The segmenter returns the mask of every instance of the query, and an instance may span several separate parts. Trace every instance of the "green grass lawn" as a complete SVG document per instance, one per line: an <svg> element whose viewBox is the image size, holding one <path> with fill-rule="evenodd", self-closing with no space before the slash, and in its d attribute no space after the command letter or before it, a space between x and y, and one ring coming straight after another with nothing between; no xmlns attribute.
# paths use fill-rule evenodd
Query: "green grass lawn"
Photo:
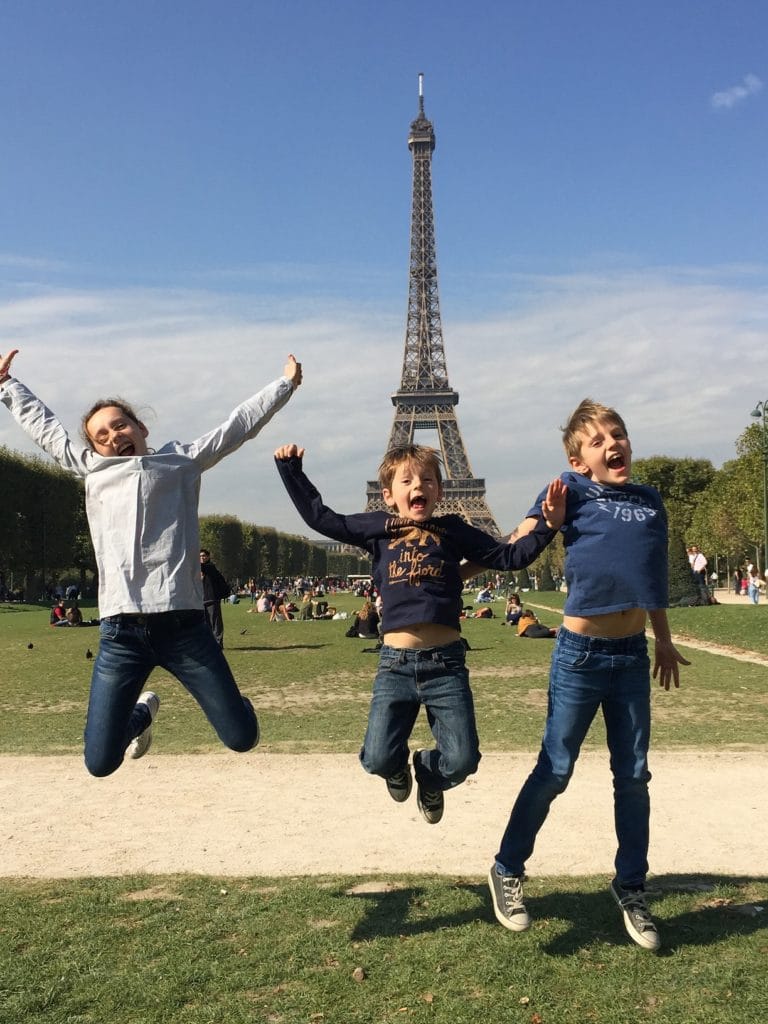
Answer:
<svg viewBox="0 0 768 1024"><path fill-rule="evenodd" d="M226 652L242 691L255 702L262 728L262 749L268 752L357 751L363 734L377 658L372 642L344 637L348 621L269 623L267 615L249 614L250 602L224 606ZM0 605L0 653L5 681L0 695L0 751L37 754L79 752L92 663L85 652L98 650L97 628L57 629L48 626L48 609ZM687 651L693 665L683 671L680 691L653 690L654 744L657 748L744 748L764 745L768 736L768 702L765 697L766 668L698 651ZM552 640L521 640L497 619L466 621L463 631L472 648L467 657L484 751L537 750L546 707L546 687ZM175 680L157 671L150 684L162 698L153 754L205 751L219 744L197 706ZM673 630L717 642L735 634L739 647L768 653L768 607L746 608L724 605L670 612ZM596 721L586 747L603 745L602 725ZM562 594L535 594L535 602L556 607ZM332 598L340 609L351 610L361 603L350 596ZM556 626L560 615L538 611L543 621ZM422 718L416 737L417 744L428 739Z"/></svg>
<svg viewBox="0 0 768 1024"><path fill-rule="evenodd" d="M401 1021L482 1024L626 1024L637 1021L659 1024L750 1024L768 1019L765 967L768 945L768 878L654 878L651 900L665 940L659 957L640 950L627 939L603 878L533 879L525 889L534 924L528 933L513 936L494 921L484 880L433 878L426 863L424 874L387 880L347 878L241 879L178 876L44 881L5 879L0 887L0 1024L363 1024ZM270 623L243 604L225 607L225 648L237 678L260 712L263 751L354 752L359 748L377 659L370 642L343 637L347 622ZM47 608L0 606L0 752L33 754L80 753L82 728L97 629L51 629ZM655 748L765 749L767 732L766 668L692 650L680 692L653 694ZM468 657L484 751L534 750L539 742L546 704L546 681L552 641L521 641L497 619L467 621ZM159 671L150 682L163 699L152 752L159 762L163 754L219 749L197 706L173 679ZM714 607L670 612L674 632L766 653L766 608ZM535 602L549 605L554 626L561 595L536 594ZM603 745L602 726L596 722L587 746ZM334 602L349 611L361 602L345 596Z"/></svg>
<svg viewBox="0 0 768 1024"><path fill-rule="evenodd" d="M404 1021L443 1024L552 1024L654 1022L658 1024L759 1024L768 1017L765 963L768 941L761 911L767 888L748 881L660 879L652 899L668 943L661 956L646 954L627 940L602 879L547 879L528 886L535 923L527 933L512 935L494 922L483 883L418 876L394 877L385 886L354 878L238 879L169 876L10 884L0 892L0 1021L18 1024L166 1024L251 1024L373 1024Z"/></svg>

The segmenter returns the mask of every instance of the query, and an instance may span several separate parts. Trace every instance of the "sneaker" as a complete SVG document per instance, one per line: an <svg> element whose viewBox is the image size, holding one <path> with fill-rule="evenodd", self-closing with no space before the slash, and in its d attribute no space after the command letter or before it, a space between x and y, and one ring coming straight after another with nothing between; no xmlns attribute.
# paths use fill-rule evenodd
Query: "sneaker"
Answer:
<svg viewBox="0 0 768 1024"><path fill-rule="evenodd" d="M523 884L524 876L519 876L508 874L500 874L494 864L489 871L488 880L495 915L498 921L507 929L518 932L526 930L530 927L531 921L523 900Z"/></svg>
<svg viewBox="0 0 768 1024"><path fill-rule="evenodd" d="M615 879L611 884L611 892L622 912L625 929L634 942L646 949L654 951L660 949L661 941L657 928L646 905L644 889L628 889L621 887Z"/></svg>
<svg viewBox="0 0 768 1024"><path fill-rule="evenodd" d="M410 765L406 763L406 766L399 772L385 780L388 792L391 798L397 802L406 802L412 790L413 780Z"/></svg>
<svg viewBox="0 0 768 1024"><path fill-rule="evenodd" d="M145 691L139 697L137 703L145 705L150 715L150 724L136 737L132 740L128 747L128 754L130 758L135 759L141 758L150 748L152 741L152 724L158 712L160 701L158 696L153 691Z"/></svg>
<svg viewBox="0 0 768 1024"><path fill-rule="evenodd" d="M426 821L430 824L436 824L441 820L444 810L444 795L442 791L438 790L428 790L419 783L417 786L417 804L420 812Z"/></svg>

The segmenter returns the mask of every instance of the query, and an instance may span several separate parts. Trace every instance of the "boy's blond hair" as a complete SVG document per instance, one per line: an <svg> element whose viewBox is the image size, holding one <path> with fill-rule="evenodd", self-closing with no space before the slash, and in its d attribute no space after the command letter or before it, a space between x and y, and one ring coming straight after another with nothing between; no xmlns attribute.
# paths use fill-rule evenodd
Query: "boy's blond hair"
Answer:
<svg viewBox="0 0 768 1024"><path fill-rule="evenodd" d="M378 471L378 481L382 489L390 490L395 473L399 466L405 463L412 464L420 469L428 468L435 473L438 485L442 486L441 458L439 452L432 447L412 444L393 446L385 454Z"/></svg>
<svg viewBox="0 0 768 1024"><path fill-rule="evenodd" d="M620 414L614 409L596 402L589 398L585 398L572 413L565 427L562 428L562 439L568 458L579 458L581 453L582 435L588 425L602 421L614 423L628 436L627 428Z"/></svg>

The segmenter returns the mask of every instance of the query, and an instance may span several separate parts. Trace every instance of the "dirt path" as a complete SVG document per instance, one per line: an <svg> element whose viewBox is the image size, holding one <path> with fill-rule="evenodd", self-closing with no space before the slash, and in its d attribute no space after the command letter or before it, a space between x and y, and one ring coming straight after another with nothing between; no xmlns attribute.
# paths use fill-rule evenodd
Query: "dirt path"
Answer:
<svg viewBox="0 0 768 1024"><path fill-rule="evenodd" d="M382 781L365 775L353 755L269 755L256 752L250 755L148 756L138 762L128 762L108 780L90 779L79 757L0 757L0 876L63 877L184 872L229 876L429 872L483 878L492 860L512 802L533 761L531 753L485 755L478 775L447 796L444 822L430 827L419 816L413 795L407 805L395 805L387 796ZM765 794L768 789L768 751L738 753L653 753L651 866L653 872L718 872L759 876L768 875L768 823ZM556 801L528 869L533 874L610 873L614 852L611 782L605 753L583 754L569 790Z"/></svg>

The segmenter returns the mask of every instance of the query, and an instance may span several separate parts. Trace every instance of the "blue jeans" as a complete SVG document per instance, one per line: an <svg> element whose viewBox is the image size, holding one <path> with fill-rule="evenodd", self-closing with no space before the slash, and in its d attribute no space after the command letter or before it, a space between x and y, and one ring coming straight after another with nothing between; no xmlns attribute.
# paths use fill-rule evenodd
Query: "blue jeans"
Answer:
<svg viewBox="0 0 768 1024"><path fill-rule="evenodd" d="M553 800L567 788L584 738L599 708L603 711L613 779L615 827L618 843L615 865L617 882L628 888L642 887L646 878L650 810L648 783L651 777L647 761L650 732L650 668L645 633L618 639L592 638L559 628L551 665L545 732L537 763L517 797L496 860L510 873L521 876Z"/></svg>
<svg viewBox="0 0 768 1024"><path fill-rule="evenodd" d="M367 729L360 755L361 765L368 772L388 779L406 767L409 755L408 741L421 707L425 707L428 720L436 745L435 749L421 751L413 758L416 781L428 790L445 790L458 785L477 770L480 755L473 700L466 667L464 645L459 641L447 645L426 649L406 649L383 645L374 684Z"/></svg>
<svg viewBox="0 0 768 1024"><path fill-rule="evenodd" d="M158 666L173 674L196 700L223 743L231 749L242 752L252 749L258 738L258 725L251 702L241 695L228 664L201 610L139 615L119 615L101 619L99 652L94 664L85 731L85 764L91 775L108 776L120 766L129 743L149 725L151 720L147 708L135 702L152 670Z"/></svg>

